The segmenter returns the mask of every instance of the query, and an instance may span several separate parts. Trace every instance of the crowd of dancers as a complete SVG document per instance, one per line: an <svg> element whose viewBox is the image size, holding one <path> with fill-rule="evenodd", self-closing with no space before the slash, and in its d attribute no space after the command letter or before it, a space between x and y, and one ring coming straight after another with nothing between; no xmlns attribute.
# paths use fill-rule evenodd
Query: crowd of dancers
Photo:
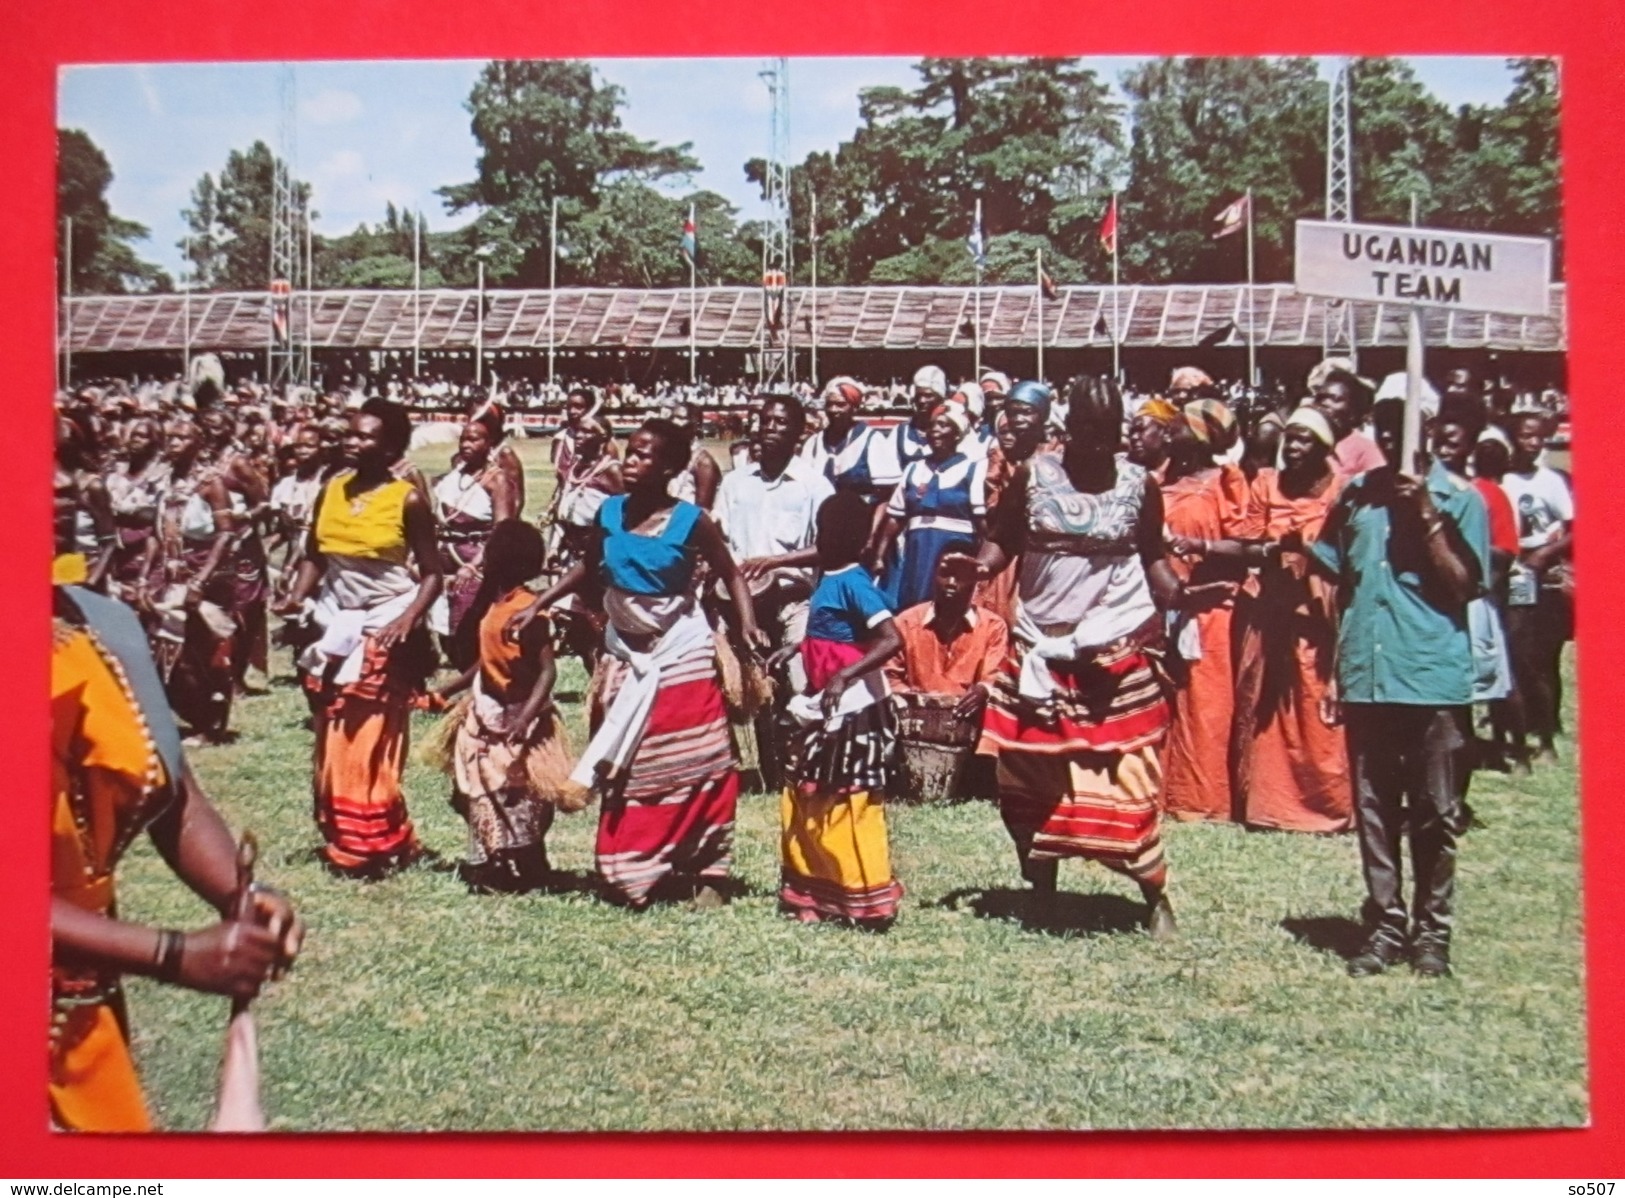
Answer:
<svg viewBox="0 0 1625 1198"><path fill-rule="evenodd" d="M325 860L337 872L378 878L422 852L403 786L413 712L440 712L431 747L469 829L466 875L480 889L536 889L553 883L545 842L555 815L598 805L595 868L604 896L636 908L669 896L708 906L726 902L742 760L781 803L781 908L795 919L887 928L904 894L889 855L884 806L903 796L908 736L975 753L954 785L994 799L1038 906L1054 898L1060 859L1095 859L1139 884L1153 937L1173 935L1163 819L1228 821L1286 832L1359 832L1369 937L1350 972L1378 973L1406 955L1420 974L1447 974L1453 860L1473 768L1525 771L1555 756L1561 721L1560 652L1572 629L1572 500L1567 477L1544 463L1550 415L1505 404L1461 370L1427 414L1427 462L1400 462L1401 403L1380 402L1347 362L1327 361L1306 380L1298 405L1255 405L1241 421L1210 377L1185 367L1157 395L1126 398L1111 381L1078 377L1063 389L990 371L954 389L940 368L916 373L906 419L865 421L866 386L837 377L809 404L793 393L755 396L747 436L714 452L701 443L701 409L679 402L618 441L595 388L573 387L551 449L555 485L527 521L527 478L499 403L476 400L438 478L412 465L409 408L379 396L285 396L274 409L205 381L157 400L88 389L58 397L56 438L58 833L86 862L57 888L70 904L111 916L111 868L135 831L166 828L177 803L208 806L180 759L179 738L229 740L234 698L269 686L272 639L288 644L312 715L314 808ZM281 896L263 890L253 950L159 932L149 960L90 934L79 956L223 992L250 993L297 952L297 921ZM97 807L82 779L107 773L87 758L89 638L133 722L113 736L129 785ZM83 1023L105 968L71 968L59 937L59 1021L102 1050L110 1029ZM572 746L555 692L560 656L578 656L589 673L587 743ZM191 880L224 912L242 901L218 866ZM1402 827L1411 841L1415 896L1408 908L1400 891ZM208 860L231 847L210 810Z"/></svg>

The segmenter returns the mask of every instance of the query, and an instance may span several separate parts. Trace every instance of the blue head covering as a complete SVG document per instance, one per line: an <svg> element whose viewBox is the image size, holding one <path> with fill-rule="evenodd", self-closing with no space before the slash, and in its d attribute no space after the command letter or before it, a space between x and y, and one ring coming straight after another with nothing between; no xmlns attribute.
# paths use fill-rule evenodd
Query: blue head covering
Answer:
<svg viewBox="0 0 1625 1198"><path fill-rule="evenodd" d="M1018 403L1033 407L1041 417L1047 419L1054 394L1048 384L1033 380L1022 380L1011 387L1006 398L1006 404Z"/></svg>

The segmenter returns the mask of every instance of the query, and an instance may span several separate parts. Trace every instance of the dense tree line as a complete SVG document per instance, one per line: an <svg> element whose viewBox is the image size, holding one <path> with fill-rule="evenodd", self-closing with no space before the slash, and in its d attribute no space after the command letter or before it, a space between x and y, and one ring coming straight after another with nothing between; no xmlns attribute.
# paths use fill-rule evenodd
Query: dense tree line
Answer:
<svg viewBox="0 0 1625 1198"><path fill-rule="evenodd" d="M1078 59L921 59L914 88L873 87L859 93L859 126L833 151L816 151L790 169L795 279L805 281L816 195L820 279L830 283L969 283L975 272L966 241L980 199L989 282L1029 282L1039 248L1051 277L1064 282L1110 278L1098 227L1112 193L1119 194L1121 271L1124 282L1217 281L1243 276L1241 239L1213 240L1213 217L1247 188L1253 191L1259 281L1290 279L1293 221L1324 214L1327 85L1308 58L1155 58L1121 74L1116 90ZM687 144L668 146L639 138L622 126L625 96L584 61L496 61L484 67L466 103L478 152L472 179L440 190L446 212L470 216L458 230L424 235L423 284L468 287L482 261L492 286L546 285L552 208L557 205L560 285L672 286L689 281L677 239L690 206L697 214L702 282L758 283L764 231L715 193L688 186L699 165ZM1426 225L1553 236L1562 263L1557 69L1552 59L1513 59L1511 90L1503 104L1450 107L1431 94L1403 59L1356 59L1350 76L1357 220L1407 222L1413 199ZM198 181L187 209L189 268L198 286L256 290L266 282L274 155L259 141ZM83 132L63 130L59 176L60 211L75 218L74 284L78 290L146 290L170 285L131 248L147 231L110 213L104 196L113 172ZM318 285L367 288L411 285L414 215L389 207L378 224L315 240ZM745 175L765 188L765 162L743 163ZM309 185L295 182L297 203L309 200Z"/></svg>

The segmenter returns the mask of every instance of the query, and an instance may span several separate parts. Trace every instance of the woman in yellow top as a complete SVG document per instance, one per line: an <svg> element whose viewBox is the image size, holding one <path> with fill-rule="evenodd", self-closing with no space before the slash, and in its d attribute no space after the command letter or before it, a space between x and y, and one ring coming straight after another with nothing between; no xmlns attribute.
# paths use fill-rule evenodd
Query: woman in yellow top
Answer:
<svg viewBox="0 0 1625 1198"><path fill-rule="evenodd" d="M424 619L443 586L432 511L414 484L394 477L390 467L406 451L411 427L404 409L381 399L368 400L352 417L344 446L348 468L330 481L317 500L305 560L282 612L290 616L306 608L318 635L299 658L315 714L315 807L327 862L339 871L372 875L409 863L419 849L400 784L407 754L409 706L434 663Z"/></svg>
<svg viewBox="0 0 1625 1198"><path fill-rule="evenodd" d="M231 835L190 772L139 622L124 605L76 587L58 587L54 592L52 664L52 1010L49 1090L53 1124L71 1130L121 1132L150 1130L150 1120L130 1053L120 978L125 973L145 974L187 988L247 999L286 968L297 954L302 927L284 896L254 887L247 919L232 918L237 881L235 849ZM221 914L217 922L196 932L163 931L115 917L114 872L124 851L144 829L181 880Z"/></svg>

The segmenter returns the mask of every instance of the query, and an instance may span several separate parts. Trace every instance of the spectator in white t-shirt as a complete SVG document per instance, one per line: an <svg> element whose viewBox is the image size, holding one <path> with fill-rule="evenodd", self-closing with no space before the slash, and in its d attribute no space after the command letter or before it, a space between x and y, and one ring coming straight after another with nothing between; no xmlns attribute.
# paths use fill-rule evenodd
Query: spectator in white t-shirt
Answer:
<svg viewBox="0 0 1625 1198"><path fill-rule="evenodd" d="M1560 657L1569 624L1568 601L1562 583L1571 554L1574 508L1571 488L1564 474L1540 463L1548 435L1548 418L1541 412L1522 412L1512 418L1510 430L1513 444L1510 468L1501 480L1517 518L1520 552L1510 580L1507 628L1517 685L1523 697L1530 731L1538 739L1538 761L1555 761L1555 742L1561 703Z"/></svg>

